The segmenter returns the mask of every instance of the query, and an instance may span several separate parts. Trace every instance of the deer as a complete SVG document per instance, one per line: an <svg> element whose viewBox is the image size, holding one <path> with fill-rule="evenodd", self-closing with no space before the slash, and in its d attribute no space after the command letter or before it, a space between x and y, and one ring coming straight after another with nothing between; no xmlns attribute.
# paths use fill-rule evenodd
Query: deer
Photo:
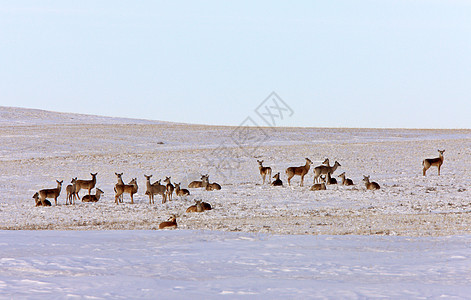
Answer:
<svg viewBox="0 0 471 300"><path fill-rule="evenodd" d="M260 174L262 178L262 184L265 184L266 175L270 176L267 178L271 178L272 169L269 167L264 167L263 164L264 161L262 160L257 160L257 161L259 165Z"/></svg>
<svg viewBox="0 0 471 300"><path fill-rule="evenodd" d="M57 186L56 188L48 189L43 189L38 192L39 198L43 206L46 206L45 202L46 198L54 198L55 204L57 207L57 198L58 198L60 194L63 181L60 181L56 180L57 184Z"/></svg>
<svg viewBox="0 0 471 300"><path fill-rule="evenodd" d="M322 190L326 190L326 178L325 174L323 177L321 174L320 179L321 183L316 183L311 186L310 190L313 191Z"/></svg>
<svg viewBox="0 0 471 300"><path fill-rule="evenodd" d="M114 188L114 192L116 193L116 185L120 184L123 185L125 184L122 178L123 173L119 173L115 172L115 174L117 177L117 183ZM119 202L123 202L123 195L121 195L119 199Z"/></svg>
<svg viewBox="0 0 471 300"><path fill-rule="evenodd" d="M193 212L203 212L206 210L211 210L212 208L210 204L202 201L203 200L195 200L195 204L187 208L186 212L188 213Z"/></svg>
<svg viewBox="0 0 471 300"><path fill-rule="evenodd" d="M366 189L369 190L378 190L380 189L380 185L378 183L374 182L370 182L370 176L367 176L363 175L363 182L365 182Z"/></svg>
<svg viewBox="0 0 471 300"><path fill-rule="evenodd" d="M104 193L101 189L97 188L96 189L96 194L94 195L86 195L82 197L82 202L98 202L102 194L104 194Z"/></svg>
<svg viewBox="0 0 471 300"><path fill-rule="evenodd" d="M213 183L209 183L209 175L204 175L206 176L202 177L203 187L206 189L204 190L210 191L217 190L221 190L221 186L218 183L214 182Z"/></svg>
<svg viewBox="0 0 471 300"><path fill-rule="evenodd" d="M188 186L188 188L202 188L203 186L203 181L202 181L204 177L208 176L209 178L209 175L201 175L201 181L192 181Z"/></svg>
<svg viewBox="0 0 471 300"><path fill-rule="evenodd" d="M354 185L353 181L349 178L346 178L345 172L344 172L337 176L342 179L342 185L349 186Z"/></svg>
<svg viewBox="0 0 471 300"><path fill-rule="evenodd" d="M170 228L174 229L177 228L176 215L172 215L168 220L159 224L159 229L163 229Z"/></svg>
<svg viewBox="0 0 471 300"><path fill-rule="evenodd" d="M77 177L73 178L72 177L71 183L66 188L67 197L66 201L66 205L70 203L71 205L73 199L73 204L75 204L75 200L77 199L76 190L76 185Z"/></svg>
<svg viewBox="0 0 471 300"><path fill-rule="evenodd" d="M166 189L167 198L171 201L173 197L174 187L171 183L171 177L166 177L164 181L166 184L167 182Z"/></svg>
<svg viewBox="0 0 471 300"><path fill-rule="evenodd" d="M300 186L304 186L303 185L304 176L309 172L310 166L312 163L312 162L309 158L305 158L306 162L304 166L296 167L288 167L285 171L288 177L288 183L290 187L290 181L292 177L296 175L301 176L301 179Z"/></svg>
<svg viewBox="0 0 471 300"><path fill-rule="evenodd" d="M190 193L188 189L182 189L180 188L181 184L181 182L179 183L175 183L175 191L176 195L181 197L190 195Z"/></svg>
<svg viewBox="0 0 471 300"><path fill-rule="evenodd" d="M314 168L314 179L313 183L316 183L318 180L320 175L323 174L327 176L328 173L332 174L331 175L335 172L337 168L341 166L339 162L337 161L336 160L333 166L325 165L320 165Z"/></svg>
<svg viewBox="0 0 471 300"><path fill-rule="evenodd" d="M96 182L96 176L98 173L91 173L89 174L93 177L92 178L91 180L76 180L76 193L78 198L80 198L79 193L81 189L88 189L88 195L90 195L91 191L95 186Z"/></svg>
<svg viewBox="0 0 471 300"><path fill-rule="evenodd" d="M443 153L444 155L445 150L438 150L439 154L439 158L424 159L422 163L423 167L423 176L426 176L426 171L432 166L436 166L438 169L438 176L440 176L440 171L442 163L443 165L444 158Z"/></svg>
<svg viewBox="0 0 471 300"><path fill-rule="evenodd" d="M133 178L130 182L129 184L123 184L125 185L117 184L116 186L115 203L118 204L118 198L124 193L129 193L131 198L131 204L134 204L133 200L133 196L138 190L137 178Z"/></svg>
<svg viewBox="0 0 471 300"><path fill-rule="evenodd" d="M329 172L328 172L326 178L326 184L328 185L337 184L337 180L336 179L331 177L331 173Z"/></svg>
<svg viewBox="0 0 471 300"><path fill-rule="evenodd" d="M146 195L149 195L149 204L154 204L154 195L159 193L162 197L162 204L166 202L167 197L166 192L166 186L160 184L161 180L159 180L153 183L150 182L150 177L151 179L152 175L144 175L146 179Z"/></svg>
<svg viewBox="0 0 471 300"><path fill-rule="evenodd" d="M42 202L41 201L39 198L39 194L37 191L33 196L32 198L36 200L35 201L36 206L51 206L51 202L50 201L46 199Z"/></svg>
<svg viewBox="0 0 471 300"><path fill-rule="evenodd" d="M273 186L283 186L283 184L281 180L279 179L280 175L280 173L279 172L272 177L275 179L271 184Z"/></svg>

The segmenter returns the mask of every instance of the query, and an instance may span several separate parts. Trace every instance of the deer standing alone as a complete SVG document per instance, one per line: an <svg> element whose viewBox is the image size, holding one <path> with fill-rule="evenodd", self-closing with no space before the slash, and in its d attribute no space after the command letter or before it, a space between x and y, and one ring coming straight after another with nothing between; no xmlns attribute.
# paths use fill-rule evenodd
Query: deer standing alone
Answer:
<svg viewBox="0 0 471 300"><path fill-rule="evenodd" d="M60 181L56 180L57 184L57 187L52 189L43 189L38 192L39 198L43 206L48 206L45 203L46 198L54 198L55 204L57 207L57 198L58 198L60 194L63 181Z"/></svg>
<svg viewBox="0 0 471 300"><path fill-rule="evenodd" d="M367 190L378 190L380 189L380 185L378 183L374 182L370 182L370 176L363 176L363 182L365 182L365 187L366 185Z"/></svg>
<svg viewBox="0 0 471 300"><path fill-rule="evenodd" d="M90 195L92 189L95 187L96 183L96 176L98 173L91 173L89 174L93 177L92 178L91 180L76 180L76 193L78 198L80 199L79 193L81 189L88 189L88 195Z"/></svg>
<svg viewBox="0 0 471 300"><path fill-rule="evenodd" d="M150 196L149 197L149 204L154 204L154 195L159 193L162 197L162 204L166 202L166 186L160 184L161 179L153 183L150 182L150 177L151 179L152 175L144 175L147 181L146 182L146 187L147 189L145 194Z"/></svg>
<svg viewBox="0 0 471 300"><path fill-rule="evenodd" d="M124 193L129 193L131 198L131 204L134 204L133 199L133 195L138 192L137 178L133 178L130 182L129 184L123 184L125 185L117 184L116 186L115 203L118 204L118 198Z"/></svg>
<svg viewBox="0 0 471 300"><path fill-rule="evenodd" d="M101 189L97 188L96 189L96 194L94 195L86 195L82 197L82 202L98 202L102 194L104 194L104 193Z"/></svg>
<svg viewBox="0 0 471 300"><path fill-rule="evenodd" d="M285 170L287 171L285 171L288 177L288 182L290 187L290 181L292 177L296 175L301 176L301 179L300 186L304 186L303 185L304 176L309 172L310 166L312 163L312 162L309 158L305 158L306 162L304 166L294 167L290 167Z"/></svg>
<svg viewBox="0 0 471 300"><path fill-rule="evenodd" d="M442 163L443 165L444 158L443 153L444 155L445 150L438 150L439 154L439 157L437 158L428 159L424 159L422 163L423 167L423 176L426 176L426 171L432 166L436 166L438 169L438 174L440 177L440 171Z"/></svg>
<svg viewBox="0 0 471 300"><path fill-rule="evenodd" d="M66 188L67 197L66 200L66 205L70 203L71 205L73 199L73 204L75 204L75 200L77 199L76 189L76 185L77 177L73 178L72 177L71 183Z"/></svg>
<svg viewBox="0 0 471 300"><path fill-rule="evenodd" d="M268 177L270 180L272 171L271 167L264 167L263 164L264 161L262 160L257 160L257 161L259 165L260 174L262 178L262 185L263 183L264 185L267 174L270 177Z"/></svg>
<svg viewBox="0 0 471 300"><path fill-rule="evenodd" d="M354 185L353 181L349 178L346 178L345 172L344 172L337 176L342 179L342 185L349 186Z"/></svg>
<svg viewBox="0 0 471 300"><path fill-rule="evenodd" d="M333 166L325 165L321 165L314 168L314 179L313 183L316 183L318 180L320 175L323 174L327 176L328 173L333 174L339 166L341 166L339 162L337 161L336 160Z"/></svg>
<svg viewBox="0 0 471 300"><path fill-rule="evenodd" d="M271 184L273 186L283 186L283 184L281 180L279 179L280 175L280 173L279 172L272 177L275 179Z"/></svg>

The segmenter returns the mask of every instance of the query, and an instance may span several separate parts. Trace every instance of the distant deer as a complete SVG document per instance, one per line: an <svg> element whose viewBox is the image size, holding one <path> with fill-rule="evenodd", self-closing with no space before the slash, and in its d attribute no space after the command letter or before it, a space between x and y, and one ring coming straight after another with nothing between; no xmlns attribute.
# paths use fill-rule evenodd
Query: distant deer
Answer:
<svg viewBox="0 0 471 300"><path fill-rule="evenodd" d="M265 167L262 165L264 161L262 160L257 160L257 161L259 165L260 174L262 178L262 185L263 183L264 185L267 174L269 177L268 176L269 180L271 177L272 169L269 167Z"/></svg>
<svg viewBox="0 0 471 300"><path fill-rule="evenodd" d="M117 184L116 186L115 203L118 204L118 198L124 193L129 193L131 198L131 204L134 204L133 199L133 195L138 192L137 178L133 178L129 184L123 184L125 185Z"/></svg>
<svg viewBox="0 0 471 300"><path fill-rule="evenodd" d="M310 190L313 191L322 190L326 190L326 178L325 174L323 177L321 174L320 179L321 183L316 183L311 186Z"/></svg>
<svg viewBox="0 0 471 300"><path fill-rule="evenodd" d="M279 172L272 177L275 179L271 184L273 186L283 186L283 184L281 180L279 179L280 175L280 173Z"/></svg>
<svg viewBox="0 0 471 300"><path fill-rule="evenodd" d="M123 173L119 173L115 172L115 174L117 177L117 183L114 188L114 192L116 193L116 185L120 184L123 185L125 184L122 178ZM122 194L119 198L119 202L123 202L123 196Z"/></svg>
<svg viewBox="0 0 471 300"><path fill-rule="evenodd" d="M166 177L164 181L166 183L167 183L166 188L167 200L168 198L170 202L171 201L173 197L174 187L171 182L171 177Z"/></svg>
<svg viewBox="0 0 471 300"><path fill-rule="evenodd" d="M56 180L57 184L57 187L52 189L43 189L38 192L39 196L39 198L43 206L48 206L45 203L46 198L54 198L55 204L57 207L57 198L58 198L60 194L63 181L60 181Z"/></svg>
<svg viewBox="0 0 471 300"><path fill-rule="evenodd" d="M330 166L330 162L328 158L326 158L323 162L322 164L325 165Z"/></svg>
<svg viewBox="0 0 471 300"><path fill-rule="evenodd" d="M331 173L329 172L328 172L326 178L326 184L328 185L337 184L337 180L336 179L331 177Z"/></svg>
<svg viewBox="0 0 471 300"><path fill-rule="evenodd" d="M66 205L70 203L71 205L73 199L73 204L75 204L75 200L77 199L76 190L76 185L77 177L73 178L72 177L71 183L66 188L67 197L66 201Z"/></svg>
<svg viewBox="0 0 471 300"><path fill-rule="evenodd" d="M96 189L96 194L94 195L86 195L82 197L82 202L98 202L102 194L104 194L104 193L101 189L97 188Z"/></svg>
<svg viewBox="0 0 471 300"><path fill-rule="evenodd" d="M179 184L175 183L175 191L176 195L181 197L190 195L190 193L188 189L182 189L180 188L181 182Z"/></svg>
<svg viewBox="0 0 471 300"><path fill-rule="evenodd" d="M35 201L36 206L51 206L51 202L50 201L46 199L42 202L41 201L39 198L39 194L37 191L33 196L32 198L36 200Z"/></svg>
<svg viewBox="0 0 471 300"><path fill-rule="evenodd" d="M337 176L342 179L342 185L350 186L355 184L353 182L351 179L347 178L346 177L345 172L344 172L342 173L341 174Z"/></svg>
<svg viewBox="0 0 471 300"><path fill-rule="evenodd" d="M211 210L212 208L210 204L202 201L203 200L195 200L195 205L193 205L187 208L186 212L188 213L193 212L203 212L206 210Z"/></svg>
<svg viewBox="0 0 471 300"><path fill-rule="evenodd" d="M315 184L318 180L320 175L323 174L327 176L328 173L333 174L339 166L341 166L339 162L337 161L336 160L333 166L325 165L321 165L314 168L314 181L313 181Z"/></svg>
<svg viewBox="0 0 471 300"><path fill-rule="evenodd" d="M439 157L437 158L428 159L424 159L422 163L423 165L423 176L426 176L426 171L432 166L436 166L438 169L438 175L440 175L441 164L442 166L444 159L443 153L444 155L445 150L438 150L439 154Z"/></svg>
<svg viewBox="0 0 471 300"><path fill-rule="evenodd" d="M152 184L151 185L150 179L153 175L144 175L147 181L146 182L146 187L147 189L145 194L150 196L149 197L149 204L154 204L154 195L159 193L162 197L162 204L166 202L167 197L166 192L166 186L160 184L161 179L157 181Z"/></svg>
<svg viewBox="0 0 471 300"><path fill-rule="evenodd" d="M374 182L370 182L370 176L363 176L363 182L365 182L365 187L366 185L367 190L376 190L380 189L380 185L378 183Z"/></svg>
<svg viewBox="0 0 471 300"><path fill-rule="evenodd" d="M309 172L310 166L312 163L312 162L309 158L305 158L306 162L304 166L296 167L290 167L285 170L287 171L285 171L288 177L288 182L290 187L290 181L292 177L296 175L301 176L301 179L300 186L304 186L303 185L304 176Z"/></svg>
<svg viewBox="0 0 471 300"><path fill-rule="evenodd" d="M92 178L91 180L76 180L76 191L77 197L79 197L80 199L79 193L81 189L88 189L88 195L90 195L92 189L95 187L96 183L96 175L99 173L91 173L89 174L93 177Z"/></svg>
<svg viewBox="0 0 471 300"><path fill-rule="evenodd" d="M209 175L207 175L202 178L203 186L207 191L220 190L221 190L221 186L217 183L216 182L210 183L209 182Z"/></svg>
<svg viewBox="0 0 471 300"><path fill-rule="evenodd" d="M170 228L174 229L177 228L176 216L174 215L172 215L168 220L168 221L163 222L159 224L159 229L163 229Z"/></svg>
<svg viewBox="0 0 471 300"><path fill-rule="evenodd" d="M203 186L203 181L202 181L204 177L208 176L209 178L209 175L201 175L201 181L192 181L188 186L188 188L202 188Z"/></svg>

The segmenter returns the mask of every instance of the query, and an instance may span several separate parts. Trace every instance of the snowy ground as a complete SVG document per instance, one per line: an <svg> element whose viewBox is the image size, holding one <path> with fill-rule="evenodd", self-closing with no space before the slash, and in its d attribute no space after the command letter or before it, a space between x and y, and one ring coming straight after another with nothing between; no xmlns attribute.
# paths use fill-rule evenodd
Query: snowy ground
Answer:
<svg viewBox="0 0 471 300"><path fill-rule="evenodd" d="M388 295L406 297L453 295L463 296L469 272L471 251L466 249L471 228L470 205L471 130L405 130L290 128L260 128L213 127L97 117L0 107L0 229L44 229L85 231L1 231L0 294L31 296L35 293L107 297L128 296L151 297L154 291L170 294L179 290L181 297L243 293L274 297L313 295L339 297L355 297ZM287 167L303 165L306 156L317 166L328 156L332 164L337 159L342 165L334 174L345 172L355 183L355 187L329 186L326 191L308 191L313 179L312 169L306 177L304 187L299 187L299 177L293 178L292 186L288 188L284 171ZM155 180L169 176L184 187L204 173L222 185L222 190L209 192L192 188L190 197L161 204L159 196L151 206L145 192L145 174L152 175ZM65 187L73 176L89 180L91 172L98 172L97 186L106 193L99 202L65 205ZM128 194L121 205L114 204L115 172L123 172L125 182L138 177L139 190L132 205ZM34 207L32 196L38 189L55 187L55 179L65 181L57 207ZM256 159L261 159L276 172L280 172L285 187L262 186ZM423 178L421 162L424 158L437 156L437 148L446 149L441 177L433 167ZM184 213L194 199L202 199L213 206L214 210L199 214ZM172 214L178 214L178 230L162 232L144 231L155 229ZM366 191L361 181L363 175L368 175L383 187L378 191ZM177 248L173 260L152 251L152 247L159 249ZM279 269L270 269L264 274L264 264L276 266L282 253L289 258ZM218 263L209 267L206 255L193 263L194 253L214 256ZM101 260L100 249L109 255L110 261ZM187 277L179 282L176 270L182 271ZM197 276L202 265L210 275ZM128 231L94 232L101 229L132 230ZM84 287L79 293L72 284L79 277L77 288ZM110 273L98 271L110 265ZM172 281L157 281L169 275ZM172 263L181 259L181 268ZM42 253L41 260L35 258L36 253ZM148 263L157 269L143 267Z"/></svg>

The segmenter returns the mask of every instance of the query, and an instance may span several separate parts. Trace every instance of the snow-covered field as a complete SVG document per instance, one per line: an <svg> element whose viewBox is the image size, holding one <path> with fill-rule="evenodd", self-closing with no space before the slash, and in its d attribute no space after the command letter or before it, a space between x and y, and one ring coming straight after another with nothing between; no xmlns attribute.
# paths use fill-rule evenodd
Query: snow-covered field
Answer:
<svg viewBox="0 0 471 300"><path fill-rule="evenodd" d="M232 295L283 297L311 296L332 297L372 297L467 296L469 292L471 250L467 249L471 225L470 204L471 130L339 129L305 128L247 128L204 126L109 118L0 107L0 229L17 229L33 231L0 231L0 297L47 298L51 296L141 297L148 298L177 296L181 298ZM171 176L173 182L182 182L182 187L208 173L211 181L223 185L220 191L190 190L191 196L161 204L160 197L156 195L156 204L150 205L143 174L152 175L155 180ZM342 163L335 175L345 172L357 184L352 187L329 185L326 191L309 191L313 178L312 169L326 158ZM73 177L88 179L97 171L97 186L105 192L99 202L65 205L65 187ZM132 205L127 193L123 204L115 205L113 188L116 182L115 172L123 172L124 181L138 178L139 190ZM57 207L35 207L32 195L40 189L56 187L55 179L65 181ZM302 188L297 176L288 188L284 171L287 167L304 165L306 156L314 162ZM257 159L281 174L285 187L262 186ZM437 149L447 149L440 177L433 166L423 178L421 161L425 158L438 156ZM215 209L202 213L185 213L186 208L193 204L193 199L202 199ZM177 214L178 230L152 231L172 214ZM361 181L363 175L368 175L383 187L378 191L367 191ZM54 231L37 231L33 229L54 229ZM89 231L111 229L115 231Z"/></svg>

